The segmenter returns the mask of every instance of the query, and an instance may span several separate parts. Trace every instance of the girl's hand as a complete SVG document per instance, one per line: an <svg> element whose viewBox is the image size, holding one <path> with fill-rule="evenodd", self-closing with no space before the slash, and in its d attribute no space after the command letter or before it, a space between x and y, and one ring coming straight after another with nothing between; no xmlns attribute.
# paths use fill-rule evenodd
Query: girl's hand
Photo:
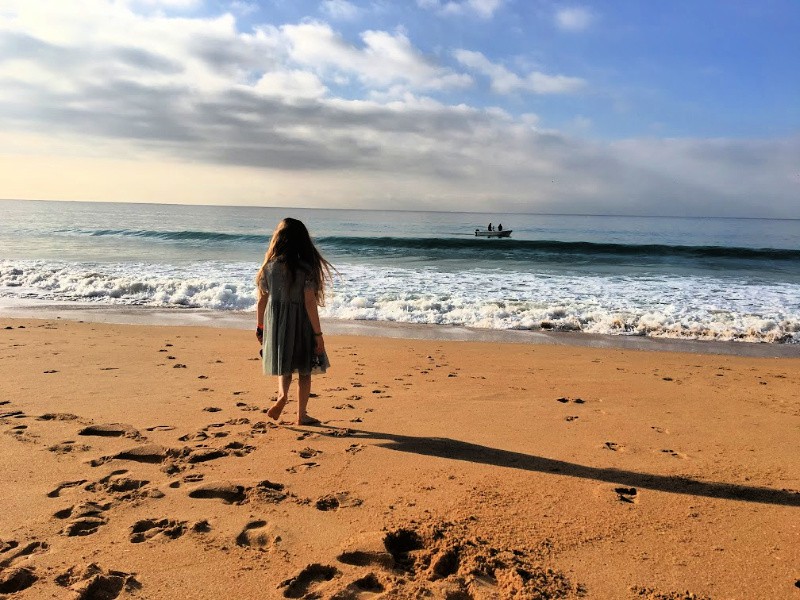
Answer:
<svg viewBox="0 0 800 600"><path fill-rule="evenodd" d="M318 356L325 352L324 340L322 335L320 335L315 337L315 352Z"/></svg>

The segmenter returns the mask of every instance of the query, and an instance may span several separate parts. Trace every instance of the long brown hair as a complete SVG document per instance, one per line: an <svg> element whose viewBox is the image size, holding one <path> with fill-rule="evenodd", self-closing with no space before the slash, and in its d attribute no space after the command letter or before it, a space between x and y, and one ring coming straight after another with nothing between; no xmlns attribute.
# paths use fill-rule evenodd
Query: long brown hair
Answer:
<svg viewBox="0 0 800 600"><path fill-rule="evenodd" d="M256 277L256 284L258 289L259 297L263 294L260 283L268 263L272 261L281 261L288 267L291 277L296 277L299 268L310 269L309 275L312 279L316 292L317 301L320 306L324 306L324 295L325 281L331 279L331 271L335 270L316 248L305 225L299 220L292 218L285 218L277 226L273 234L262 265Z"/></svg>

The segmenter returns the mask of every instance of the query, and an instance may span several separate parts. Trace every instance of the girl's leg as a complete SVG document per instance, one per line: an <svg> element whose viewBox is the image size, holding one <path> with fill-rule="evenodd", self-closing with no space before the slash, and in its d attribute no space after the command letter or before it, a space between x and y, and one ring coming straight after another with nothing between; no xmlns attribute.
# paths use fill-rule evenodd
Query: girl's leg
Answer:
<svg viewBox="0 0 800 600"><path fill-rule="evenodd" d="M267 411L267 415L271 418L277 420L279 417L288 400L289 391L292 379L292 374L278 376L278 394L276 403Z"/></svg>
<svg viewBox="0 0 800 600"><path fill-rule="evenodd" d="M299 425L320 423L319 421L308 416L307 413L307 406L311 389L311 373L307 374L300 374L298 380L298 403L297 424Z"/></svg>

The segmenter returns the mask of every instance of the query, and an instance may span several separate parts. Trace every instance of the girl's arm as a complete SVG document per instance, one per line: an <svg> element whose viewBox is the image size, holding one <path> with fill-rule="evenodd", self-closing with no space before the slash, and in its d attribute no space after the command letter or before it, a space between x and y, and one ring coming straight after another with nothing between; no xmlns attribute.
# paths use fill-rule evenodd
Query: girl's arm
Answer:
<svg viewBox="0 0 800 600"><path fill-rule="evenodd" d="M268 300L268 292L261 292L258 299L256 311L257 323L257 335L259 342L263 342L263 328L264 324L263 320Z"/></svg>
<svg viewBox="0 0 800 600"><path fill-rule="evenodd" d="M306 288L304 294L304 301L306 310L314 332L316 345L315 350L317 354L322 354L325 350L320 321L318 312L317 297L313 289Z"/></svg>

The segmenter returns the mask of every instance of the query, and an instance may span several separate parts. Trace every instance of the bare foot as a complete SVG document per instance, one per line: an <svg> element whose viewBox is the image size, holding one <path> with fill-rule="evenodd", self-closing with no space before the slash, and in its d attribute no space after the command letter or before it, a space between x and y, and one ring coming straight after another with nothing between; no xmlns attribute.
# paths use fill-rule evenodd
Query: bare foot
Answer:
<svg viewBox="0 0 800 600"><path fill-rule="evenodd" d="M284 407L285 407L286 401L280 401L275 403L267 412L268 417L274 420L278 419Z"/></svg>
<svg viewBox="0 0 800 600"><path fill-rule="evenodd" d="M297 425L317 425L321 424L321 421L313 417L307 415L297 420Z"/></svg>

